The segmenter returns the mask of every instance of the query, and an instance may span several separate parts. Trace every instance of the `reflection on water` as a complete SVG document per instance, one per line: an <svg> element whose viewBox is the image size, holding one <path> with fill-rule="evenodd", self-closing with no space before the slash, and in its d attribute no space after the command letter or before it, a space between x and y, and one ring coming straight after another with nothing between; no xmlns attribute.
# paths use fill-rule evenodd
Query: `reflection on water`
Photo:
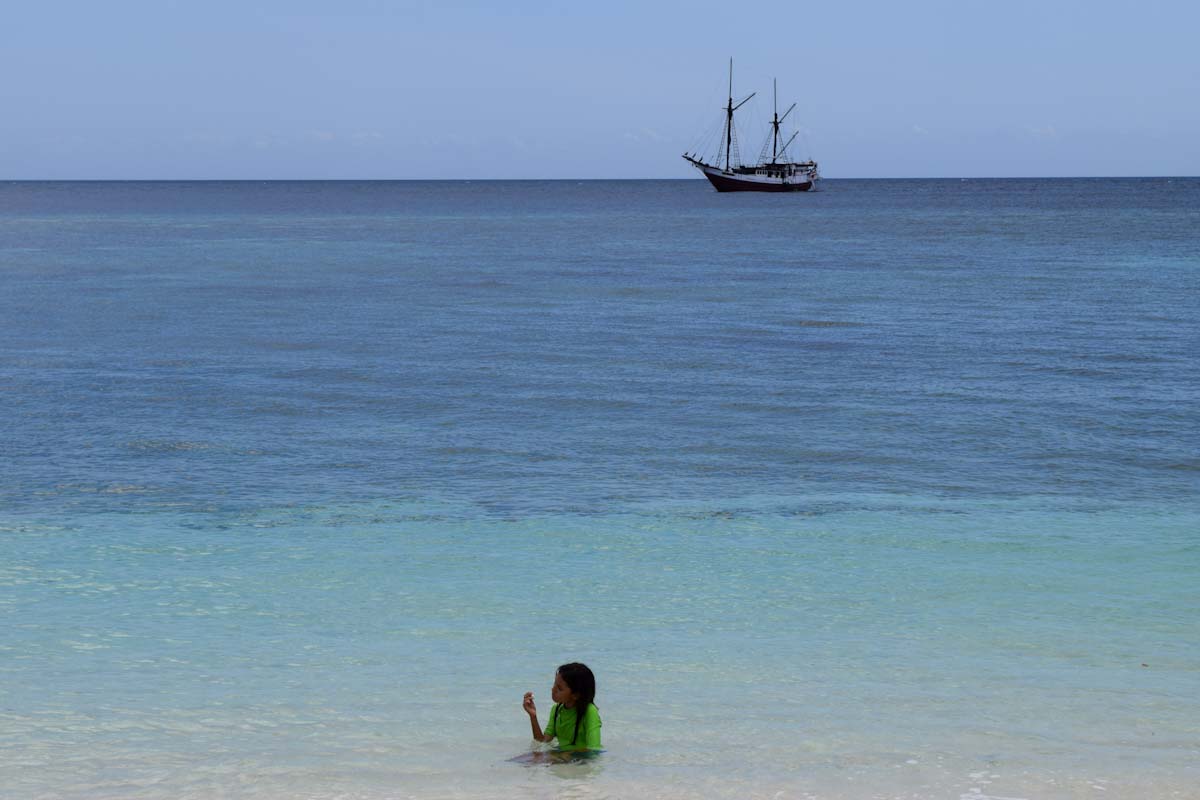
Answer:
<svg viewBox="0 0 1200 800"><path fill-rule="evenodd" d="M603 751L569 751L553 749L546 750L536 750L507 759L509 762L530 765L557 766L570 765L575 768L588 767L586 774L594 774L598 772L601 763L598 757ZM570 773L561 774L577 777L584 773L574 768Z"/></svg>

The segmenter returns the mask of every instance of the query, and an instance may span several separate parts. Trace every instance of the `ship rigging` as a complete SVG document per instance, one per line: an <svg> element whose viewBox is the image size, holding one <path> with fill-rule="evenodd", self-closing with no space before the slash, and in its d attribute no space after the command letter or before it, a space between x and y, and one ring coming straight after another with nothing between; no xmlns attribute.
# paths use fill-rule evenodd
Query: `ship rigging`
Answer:
<svg viewBox="0 0 1200 800"><path fill-rule="evenodd" d="M766 156L767 144L764 144L757 163L753 165L742 165L736 147L736 132L733 114L757 93L752 93L735 104L733 94L732 58L729 69L729 89L722 138L724 145L723 160L720 152L705 159L694 153L684 153L683 158L701 171L718 192L745 191L773 192L784 191L808 191L813 189L819 179L816 161L792 161L787 154L788 148L794 141L799 131L793 133L781 146L782 124L796 107L795 102L780 116L778 112L777 85L773 80L775 94L769 143L771 151L769 161Z"/></svg>

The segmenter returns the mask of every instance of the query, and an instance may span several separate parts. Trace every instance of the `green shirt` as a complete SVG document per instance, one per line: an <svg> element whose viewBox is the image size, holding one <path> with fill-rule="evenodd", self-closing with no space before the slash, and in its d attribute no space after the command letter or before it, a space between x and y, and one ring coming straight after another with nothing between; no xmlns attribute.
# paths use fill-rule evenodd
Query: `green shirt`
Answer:
<svg viewBox="0 0 1200 800"><path fill-rule="evenodd" d="M601 750L601 720L597 709L594 704L589 704L578 727L578 737L575 737L576 709L565 707L556 703L551 710L548 724L545 732L557 738L559 748L563 750Z"/></svg>

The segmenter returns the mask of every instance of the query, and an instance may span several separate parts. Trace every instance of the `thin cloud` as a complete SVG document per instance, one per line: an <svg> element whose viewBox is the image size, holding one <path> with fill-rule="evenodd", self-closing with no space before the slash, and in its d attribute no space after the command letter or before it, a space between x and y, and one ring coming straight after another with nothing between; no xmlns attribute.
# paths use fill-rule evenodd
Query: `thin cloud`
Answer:
<svg viewBox="0 0 1200 800"><path fill-rule="evenodd" d="M386 137L381 133L377 131L361 131L351 134L349 137L352 143L358 145L370 143L370 142L383 140Z"/></svg>
<svg viewBox="0 0 1200 800"><path fill-rule="evenodd" d="M1046 139L1055 139L1059 137L1053 124L1040 127L1034 126L1027 126L1026 131L1029 135L1035 138Z"/></svg>

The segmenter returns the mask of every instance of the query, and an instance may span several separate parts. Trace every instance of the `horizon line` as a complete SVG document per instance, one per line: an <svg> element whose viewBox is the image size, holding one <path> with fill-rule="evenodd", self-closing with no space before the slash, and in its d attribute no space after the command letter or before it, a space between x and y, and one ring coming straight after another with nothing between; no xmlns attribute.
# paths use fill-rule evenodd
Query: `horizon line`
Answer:
<svg viewBox="0 0 1200 800"><path fill-rule="evenodd" d="M159 178L0 178L0 183L199 183L207 182L216 183L244 182L249 183L402 183L450 183L555 182L705 182L703 177L675 177L671 178L637 177L607 178L569 177L547 178L540 177L470 178L268 178L251 177L231 178L195 178L181 177ZM1151 174L1147 175L1048 175L1002 176L970 175L859 177L821 177L820 181L840 181L980 180L999 181L1037 180L1110 180L1197 179L1200 175Z"/></svg>

